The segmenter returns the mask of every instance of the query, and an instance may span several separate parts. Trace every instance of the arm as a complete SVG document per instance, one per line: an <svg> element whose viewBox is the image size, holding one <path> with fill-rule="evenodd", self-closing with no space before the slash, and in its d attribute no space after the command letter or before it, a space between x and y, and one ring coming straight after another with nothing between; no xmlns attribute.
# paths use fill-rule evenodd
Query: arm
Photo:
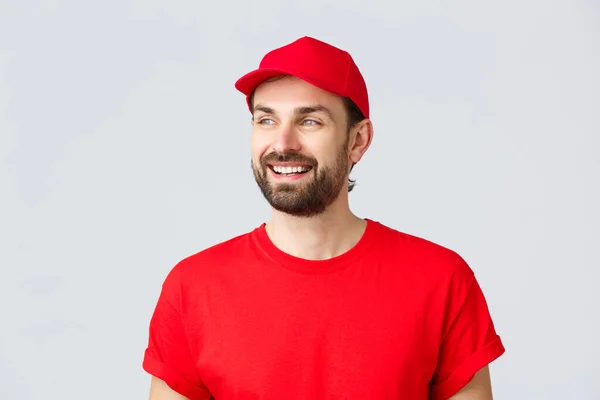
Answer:
<svg viewBox="0 0 600 400"><path fill-rule="evenodd" d="M151 318L149 328L148 345L143 355L142 367L152 378L150 393L150 400L209 400L211 396L198 373L195 363L196 356L193 352L186 331L186 325L189 321L182 312L182 307L191 306L184 301L184 294L182 290L182 280L187 278L180 275L185 272L183 263L171 270L164 282L158 300ZM196 335L195 340L201 340Z"/></svg>
<svg viewBox="0 0 600 400"><path fill-rule="evenodd" d="M463 261L462 268L458 265L445 290L441 307L444 316L442 328L442 335L436 369L432 377L431 390L431 400L492 400L491 391L490 374L488 365L502 355L505 351L503 344L495 329L482 291L472 271Z"/></svg>
<svg viewBox="0 0 600 400"><path fill-rule="evenodd" d="M493 400L492 394L491 381L489 369L489 366L485 366L476 373L468 384L448 400Z"/></svg>
<svg viewBox="0 0 600 400"><path fill-rule="evenodd" d="M162 380L152 376L151 382L149 400L189 400L188 398L181 395L174 391Z"/></svg>

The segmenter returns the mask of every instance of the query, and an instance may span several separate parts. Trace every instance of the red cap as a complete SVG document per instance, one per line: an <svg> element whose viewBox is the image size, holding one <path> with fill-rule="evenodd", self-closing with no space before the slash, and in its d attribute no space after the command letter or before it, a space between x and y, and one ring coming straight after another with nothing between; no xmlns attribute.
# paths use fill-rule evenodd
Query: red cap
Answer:
<svg viewBox="0 0 600 400"><path fill-rule="evenodd" d="M289 44L271 51L264 56L260 63L259 68L241 77L235 84L236 89L245 94L248 107L250 107L250 95L258 85L266 79L280 75L292 75L326 91L351 99L358 107L367 119L369 116L369 104L367 88L362 75L349 53L319 40L305 36Z"/></svg>

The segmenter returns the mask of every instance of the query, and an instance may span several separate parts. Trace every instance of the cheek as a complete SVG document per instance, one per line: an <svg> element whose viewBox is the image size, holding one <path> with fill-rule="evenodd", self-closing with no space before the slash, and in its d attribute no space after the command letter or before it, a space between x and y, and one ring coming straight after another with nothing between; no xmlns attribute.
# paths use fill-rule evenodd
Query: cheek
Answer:
<svg viewBox="0 0 600 400"><path fill-rule="evenodd" d="M252 159L257 160L268 151L270 145L267 139L266 135L257 134L253 132L251 136L251 147Z"/></svg>
<svg viewBox="0 0 600 400"><path fill-rule="evenodd" d="M342 150L343 143L336 141L331 140L326 142L314 143L311 147L306 149L309 153L319 161L319 163L326 165L332 165L337 162L339 155Z"/></svg>

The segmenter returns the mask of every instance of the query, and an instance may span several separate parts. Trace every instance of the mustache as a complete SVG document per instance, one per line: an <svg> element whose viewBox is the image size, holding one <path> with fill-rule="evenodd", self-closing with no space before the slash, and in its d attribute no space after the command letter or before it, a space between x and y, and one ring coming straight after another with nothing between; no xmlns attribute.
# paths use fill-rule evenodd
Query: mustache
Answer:
<svg viewBox="0 0 600 400"><path fill-rule="evenodd" d="M296 152L288 152L284 153L272 152L261 158L261 164L266 167L268 164L276 162L296 162L314 167L317 165L317 160L314 158L306 156Z"/></svg>

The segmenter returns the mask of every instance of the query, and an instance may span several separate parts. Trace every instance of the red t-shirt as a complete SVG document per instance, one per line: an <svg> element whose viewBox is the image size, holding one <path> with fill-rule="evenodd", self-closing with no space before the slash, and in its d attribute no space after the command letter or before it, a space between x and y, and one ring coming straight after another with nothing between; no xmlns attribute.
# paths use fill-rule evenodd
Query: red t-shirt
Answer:
<svg viewBox="0 0 600 400"><path fill-rule="evenodd" d="M250 232L214 246L185 259L172 269L165 281L150 324L148 345L142 365L148 373L165 381L173 390L193 400L214 398L218 400L245 399L301 399L440 400L449 398L469 382L475 372L504 353L504 347L496 332L483 294L470 267L455 252L425 240L400 232L368 219L367 227L360 241L346 253L331 259L314 261L297 258L278 249L269 239L264 224Z"/></svg>

